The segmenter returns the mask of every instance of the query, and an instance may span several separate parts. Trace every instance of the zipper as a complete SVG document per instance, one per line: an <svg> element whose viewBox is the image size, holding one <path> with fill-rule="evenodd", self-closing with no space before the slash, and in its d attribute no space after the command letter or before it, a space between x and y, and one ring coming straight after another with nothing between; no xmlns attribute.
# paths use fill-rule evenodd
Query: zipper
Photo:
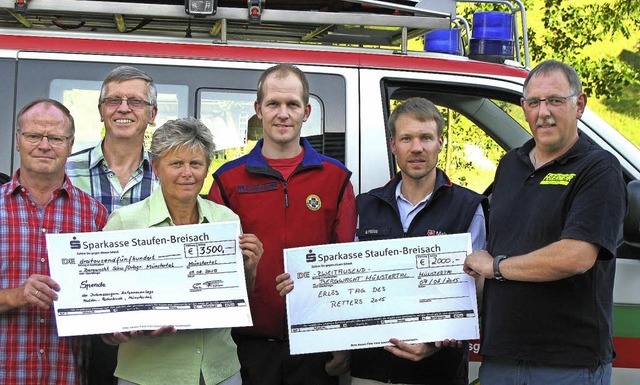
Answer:
<svg viewBox="0 0 640 385"><path fill-rule="evenodd" d="M280 174L280 178L283 182L283 186L285 202L285 208L289 208L288 190L287 188L288 182L294 175L303 170L310 168L315 168L315 166L310 166L306 167L299 164L293 171L286 180Z"/></svg>
<svg viewBox="0 0 640 385"><path fill-rule="evenodd" d="M283 180L283 186L285 203L285 207L288 208L289 206L288 194L287 185L288 181L287 180Z"/></svg>

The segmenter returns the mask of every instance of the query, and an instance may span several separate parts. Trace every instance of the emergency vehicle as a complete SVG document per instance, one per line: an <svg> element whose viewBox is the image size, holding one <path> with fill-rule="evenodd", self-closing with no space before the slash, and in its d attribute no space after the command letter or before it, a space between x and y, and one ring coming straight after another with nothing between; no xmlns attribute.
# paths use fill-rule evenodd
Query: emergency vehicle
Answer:
<svg viewBox="0 0 640 385"><path fill-rule="evenodd" d="M44 0L0 0L0 172L11 175L20 165L14 137L17 110L34 98L46 96L59 100L69 107L76 121L75 151L91 146L100 140L102 127L97 111L100 86L106 74L117 65L133 65L151 74L158 86L158 125L167 120L190 115L202 119L213 132L219 151L213 168L248 151L262 133L253 109L257 81L261 71L279 62L293 63L307 73L310 82L312 113L302 132L319 151L342 161L353 172L352 181L357 194L386 183L397 170L389 145L386 121L396 102L415 96L426 97L442 108L448 121L443 166L452 179L482 193L488 193L499 154L523 144L531 136L519 105L529 63L525 10L521 1L472 1L476 3L494 3L504 6L510 26L504 36L492 36L490 22L483 31L455 12L457 4L470 1L439 0L355 1L202 0L150 1ZM614 342L618 356L614 364L614 385L640 384L640 164L640 150L588 108L578 125L582 134L620 159L630 194L630 212L621 232L614 297ZM476 383L479 342L472 343L471 382ZM409 50L410 39L433 32L425 38L427 51Z"/></svg>

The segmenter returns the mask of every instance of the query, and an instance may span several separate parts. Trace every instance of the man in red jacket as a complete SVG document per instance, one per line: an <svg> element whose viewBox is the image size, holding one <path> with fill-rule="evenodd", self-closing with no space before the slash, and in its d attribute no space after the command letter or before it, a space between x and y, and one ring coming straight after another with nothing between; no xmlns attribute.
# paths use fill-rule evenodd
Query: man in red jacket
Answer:
<svg viewBox="0 0 640 385"><path fill-rule="evenodd" d="M234 329L234 338L237 344L244 385L262 384L338 384L337 376L348 369L348 353L316 354L291 356L289 351L284 300L274 288L275 277L284 272L283 249L322 244L354 241L356 222L355 200L353 187L349 180L351 172L337 160L321 155L312 148L307 140L300 137L302 126L311 113L308 82L303 72L289 64L280 64L266 70L261 76L258 85L257 99L254 105L257 117L262 121L264 136L249 154L227 163L214 173L214 183L209 193L209 199L228 206L240 216L243 230L255 234L263 241L264 253L256 271L255 287L249 297L254 327Z"/></svg>

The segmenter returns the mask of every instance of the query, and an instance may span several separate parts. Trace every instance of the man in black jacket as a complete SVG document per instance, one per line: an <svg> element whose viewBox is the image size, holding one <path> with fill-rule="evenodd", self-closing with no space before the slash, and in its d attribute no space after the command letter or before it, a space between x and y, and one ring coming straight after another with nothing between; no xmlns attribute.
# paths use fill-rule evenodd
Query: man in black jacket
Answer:
<svg viewBox="0 0 640 385"><path fill-rule="evenodd" d="M423 98L411 98L396 107L389 119L391 147L401 171L384 186L358 196L356 200L359 219L357 238L361 241L450 234L470 232L473 250L485 248L486 232L484 209L487 201L484 196L452 183L442 170L436 167L438 156L442 149L444 120L438 109L429 101ZM468 344L451 341L411 344L391 338L391 347L356 350L351 351L351 365L352 385L405 384L444 385L468 385ZM286 273L277 277L277 290L284 296L293 289L293 279Z"/></svg>
<svg viewBox="0 0 640 385"><path fill-rule="evenodd" d="M360 241L471 232L473 250L485 248L486 234L484 213L485 197L451 182L444 172L436 167L444 141L443 135L444 119L435 105L424 98L411 98L396 107L389 119L390 141L400 172L384 186L359 195L356 200L359 218L357 235ZM382 383L440 385L459 385L468 384L468 346L447 346L443 343L427 343L409 344L392 338L392 346L352 351L351 370L354 385Z"/></svg>

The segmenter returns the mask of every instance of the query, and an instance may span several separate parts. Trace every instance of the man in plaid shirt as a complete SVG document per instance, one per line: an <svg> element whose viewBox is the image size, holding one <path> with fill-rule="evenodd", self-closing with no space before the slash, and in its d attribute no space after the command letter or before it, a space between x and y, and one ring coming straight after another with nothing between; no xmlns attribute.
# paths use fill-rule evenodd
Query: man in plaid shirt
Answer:
<svg viewBox="0 0 640 385"><path fill-rule="evenodd" d="M78 151L70 156L66 165L66 172L73 185L83 190L102 203L110 213L116 209L145 199L160 185L152 170L150 154L144 147L145 132L149 124L153 124L157 113L157 90L153 80L148 74L134 67L128 66L121 66L112 70L106 77L102 84L98 106L99 113L105 128L105 137L97 146ZM117 381L113 375L116 367L117 355L117 347L107 345L96 335L92 340L89 376L91 385L113 385Z"/></svg>
<svg viewBox="0 0 640 385"><path fill-rule="evenodd" d="M103 81L98 108L101 119L105 127L104 139L96 146L78 151L69 157L66 166L66 172L73 185L88 193L103 204L110 213L116 209L146 199L159 184L151 168L150 154L144 148L145 132L149 124L153 124L157 113L157 90L152 78L144 72L132 66L120 66L111 71Z"/></svg>
<svg viewBox="0 0 640 385"><path fill-rule="evenodd" d="M100 203L73 186L65 174L65 162L70 153L74 139L74 124L69 110L57 101L49 99L37 99L24 107L18 114L16 137L16 147L20 154L21 166L10 181L0 187L0 308L0 383L6 385L86 384L85 364L87 359L85 345L79 337L58 338L52 304L57 298L61 286L50 277L45 235L51 233L99 231L106 223L107 211Z"/></svg>

